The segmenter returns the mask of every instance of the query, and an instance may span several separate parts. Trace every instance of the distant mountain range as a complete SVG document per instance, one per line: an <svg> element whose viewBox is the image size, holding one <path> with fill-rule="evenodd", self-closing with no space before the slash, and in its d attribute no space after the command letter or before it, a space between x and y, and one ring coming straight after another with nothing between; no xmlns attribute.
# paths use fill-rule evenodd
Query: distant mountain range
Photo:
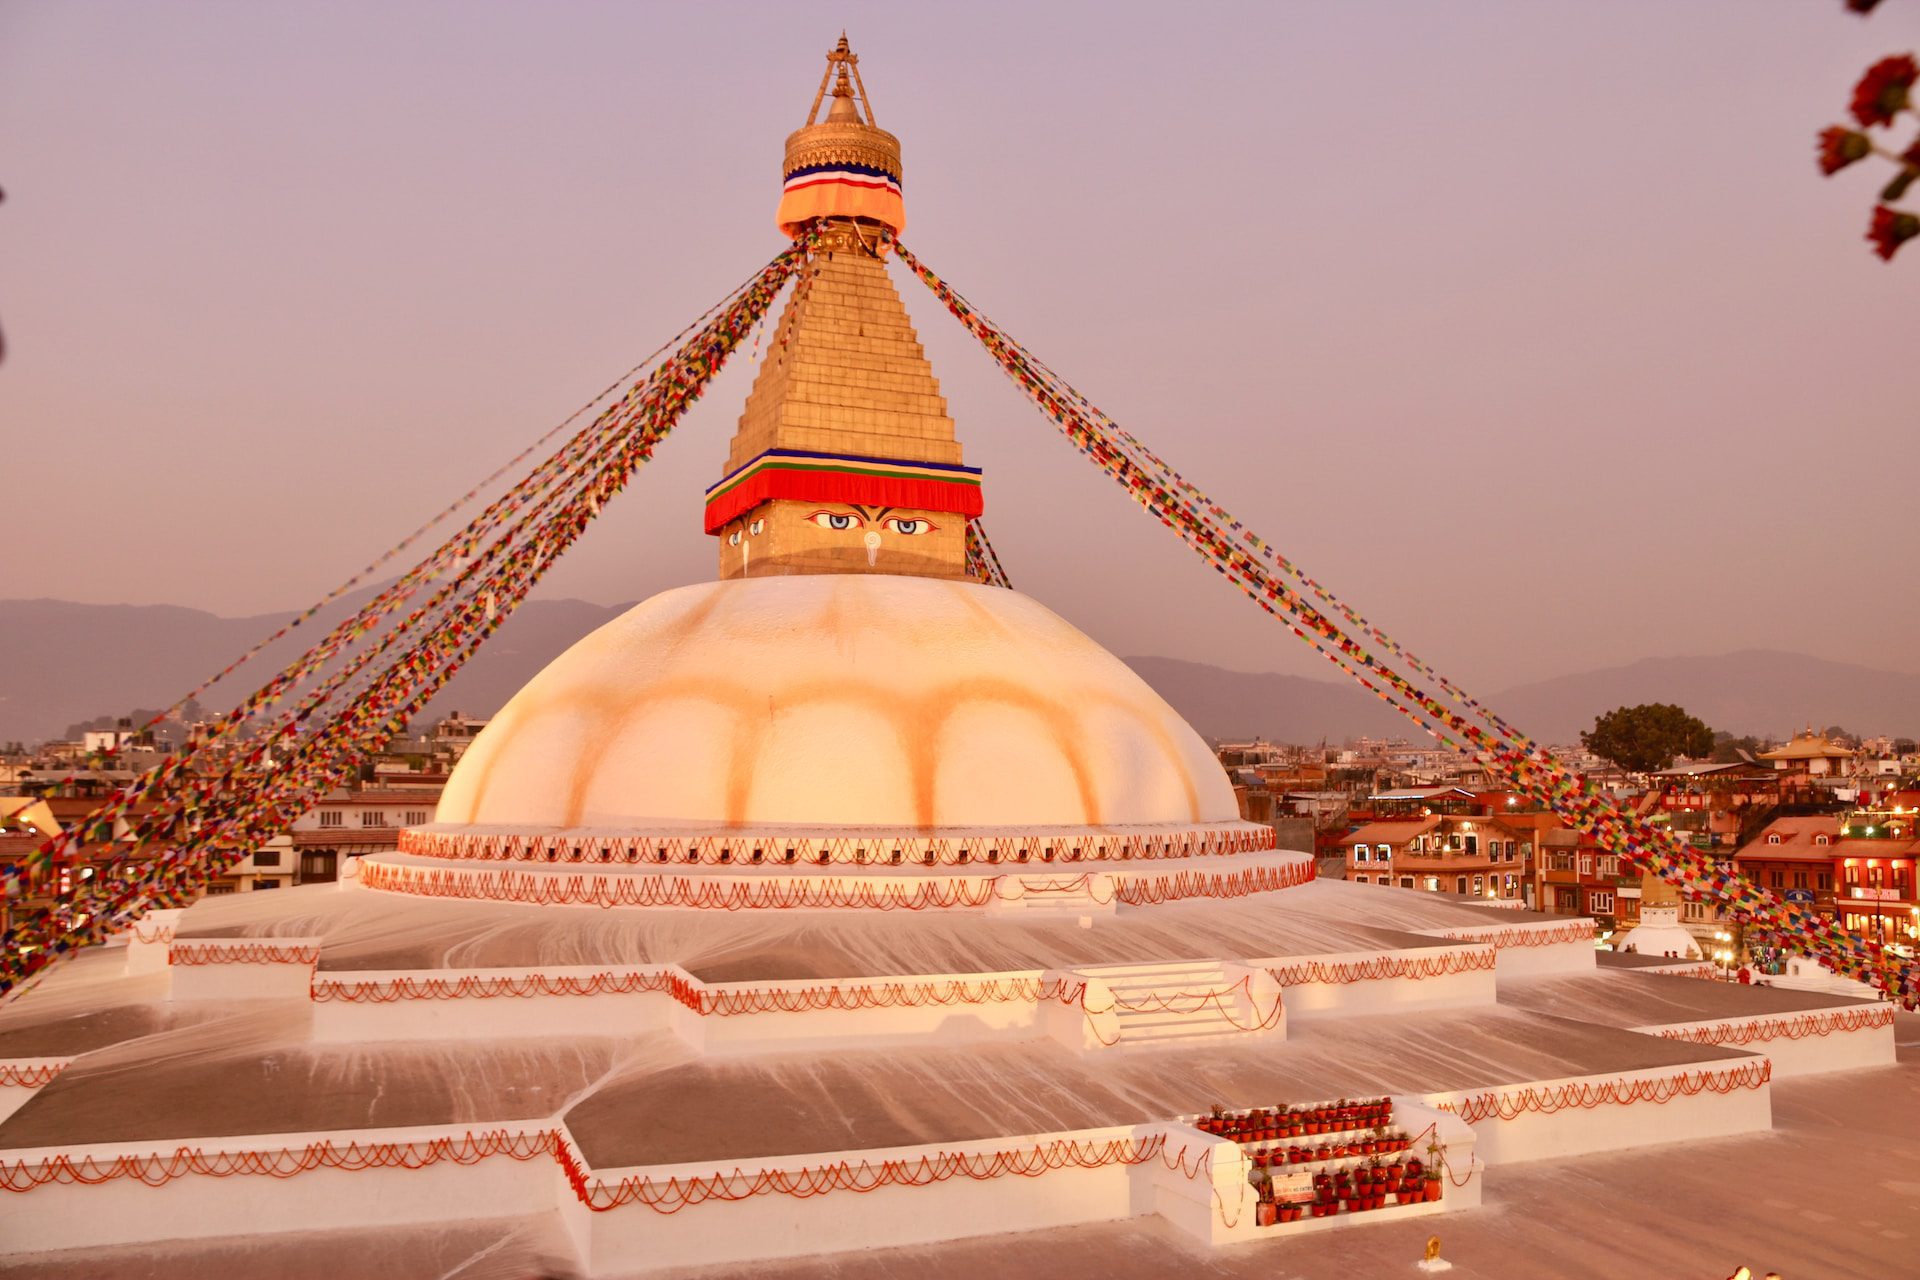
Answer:
<svg viewBox="0 0 1920 1280"><path fill-rule="evenodd" d="M1890 672L1788 652L1748 650L1715 656L1658 658L1536 682L1496 692L1471 691L1525 733L1547 742L1573 742L1600 714L1617 706L1648 702L1674 702L1715 728L1737 734L1785 736L1803 726L1842 725L1854 733L1920 736L1920 675ZM1244 673L1168 658L1132 658L1127 661L1206 736L1240 738L1256 734L1291 742L1339 741L1353 735L1407 734L1409 723L1359 687L1285 675Z"/></svg>
<svg viewBox="0 0 1920 1280"><path fill-rule="evenodd" d="M138 707L163 707L286 621L290 614L232 618L175 606L90 605L42 599L0 601L0 742L57 739L76 723ZM1547 741L1571 742L1600 713L1619 705L1651 701L1676 702L1714 727L1740 734L1785 734L1804 724L1840 724L1857 733L1920 736L1920 677L1785 652L1750 650L1711 657L1654 658L1477 695L1526 732ZM1364 734L1398 736L1411 728L1398 715L1359 688L1333 681L1266 673L1245 673L1173 658L1137 657L1127 661L1205 736L1313 743ZM454 709L488 715L564 648L630 606L536 599L525 604L427 710L430 718ZM268 651L202 700L211 709L226 709L297 651L291 639ZM294 633L303 648L331 618L324 614ZM364 594L342 600L336 611L366 598Z"/></svg>

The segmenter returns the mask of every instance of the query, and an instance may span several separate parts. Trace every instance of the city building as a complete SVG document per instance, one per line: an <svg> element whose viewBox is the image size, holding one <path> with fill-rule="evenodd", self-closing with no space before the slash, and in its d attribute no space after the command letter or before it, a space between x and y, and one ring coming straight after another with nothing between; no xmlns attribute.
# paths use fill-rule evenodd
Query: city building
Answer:
<svg viewBox="0 0 1920 1280"><path fill-rule="evenodd" d="M1829 740L1826 736L1809 727L1798 733L1783 747L1759 753L1757 759L1771 763L1777 771L1803 773L1813 777L1841 777L1849 773L1858 753L1855 748Z"/></svg>

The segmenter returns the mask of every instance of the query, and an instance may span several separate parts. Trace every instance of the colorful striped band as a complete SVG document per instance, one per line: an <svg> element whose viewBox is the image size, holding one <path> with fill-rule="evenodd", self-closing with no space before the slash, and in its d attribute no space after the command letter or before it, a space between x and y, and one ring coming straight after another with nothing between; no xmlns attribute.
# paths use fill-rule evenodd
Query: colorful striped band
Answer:
<svg viewBox="0 0 1920 1280"><path fill-rule="evenodd" d="M882 188L898 193L902 192L902 184L898 177L878 167L853 163L831 163L799 167L785 176L784 190L790 191L821 182L835 181L851 185Z"/></svg>
<svg viewBox="0 0 1920 1280"><path fill-rule="evenodd" d="M970 518L982 513L984 506L979 469L953 464L914 462L774 448L759 455L707 489L704 528L710 534L718 533L725 525L759 504L775 499L832 502L956 513Z"/></svg>

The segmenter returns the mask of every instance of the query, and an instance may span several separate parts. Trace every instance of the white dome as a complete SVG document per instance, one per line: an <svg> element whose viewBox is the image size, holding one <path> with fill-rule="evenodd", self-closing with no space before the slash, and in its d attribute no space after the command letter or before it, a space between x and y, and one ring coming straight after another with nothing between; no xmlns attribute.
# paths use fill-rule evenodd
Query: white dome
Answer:
<svg viewBox="0 0 1920 1280"><path fill-rule="evenodd" d="M453 773L437 811L438 823L514 828L669 829L786 826L916 829L1120 826L1235 821L1238 807L1225 774L1199 736L1129 668L1054 613L1014 591L969 583L887 575L794 575L696 585L659 594L581 640L526 685L476 739Z"/></svg>

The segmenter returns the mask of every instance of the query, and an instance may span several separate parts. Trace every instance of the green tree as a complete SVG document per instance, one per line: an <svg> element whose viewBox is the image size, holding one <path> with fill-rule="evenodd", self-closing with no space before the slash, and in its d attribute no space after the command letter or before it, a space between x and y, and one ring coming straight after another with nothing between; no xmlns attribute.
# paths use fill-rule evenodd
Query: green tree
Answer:
<svg viewBox="0 0 1920 1280"><path fill-rule="evenodd" d="M1641 772L1667 768L1677 756L1704 757L1714 750L1714 732L1702 721L1673 704L1642 704L1618 708L1596 718L1593 730L1582 733L1581 742L1589 750L1623 768Z"/></svg>

